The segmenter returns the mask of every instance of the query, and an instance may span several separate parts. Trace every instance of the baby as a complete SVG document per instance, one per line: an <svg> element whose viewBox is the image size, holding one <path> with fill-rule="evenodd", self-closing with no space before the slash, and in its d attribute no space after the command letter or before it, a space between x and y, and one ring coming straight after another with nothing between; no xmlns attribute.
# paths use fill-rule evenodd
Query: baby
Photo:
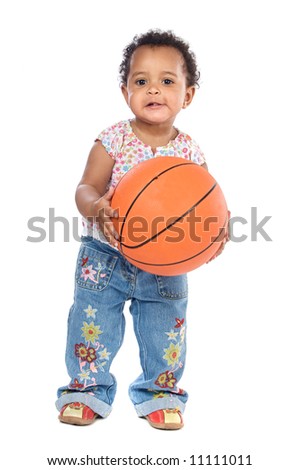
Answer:
<svg viewBox="0 0 300 470"><path fill-rule="evenodd" d="M76 192L76 200L78 208L83 217L84 229L76 267L74 302L69 312L66 363L71 380L69 385L59 388L57 404L60 422L81 425L91 424L96 418L109 416L116 393L116 379L110 371L112 361L122 345L125 323L123 311L125 302L130 299L130 310L139 347L142 373L129 387L129 395L139 417L143 417L154 427L160 429L180 429L183 425L183 412L189 395L178 384L183 374L186 356L186 338L187 276L161 276L148 273L130 264L117 249L118 237L111 219L118 216L110 204L115 187L122 176L135 165L147 159L166 156L174 156L190 160L206 167L204 156L196 142L185 133L173 126L177 115L192 103L199 78L195 57L188 44L169 31L152 30L135 38L125 49L120 67L121 91L135 118L119 122L101 132L91 150L83 175ZM217 254L223 250L223 244Z"/></svg>

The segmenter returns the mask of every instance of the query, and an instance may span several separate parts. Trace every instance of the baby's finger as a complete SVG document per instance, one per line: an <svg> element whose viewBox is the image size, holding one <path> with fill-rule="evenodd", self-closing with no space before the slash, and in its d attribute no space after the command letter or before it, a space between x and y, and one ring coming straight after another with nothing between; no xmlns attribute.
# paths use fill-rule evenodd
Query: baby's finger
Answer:
<svg viewBox="0 0 300 470"><path fill-rule="evenodd" d="M231 222L230 224L231 213L232 212L228 211L228 222L227 227L226 240L227 242L230 241L231 233Z"/></svg>
<svg viewBox="0 0 300 470"><path fill-rule="evenodd" d="M114 188L111 186L108 190L103 196L103 199L107 199L105 200L109 201L111 200L114 193Z"/></svg>
<svg viewBox="0 0 300 470"><path fill-rule="evenodd" d="M112 232L107 228L103 230L103 232L105 236L108 241L112 246L117 247L118 245L118 239L117 241L118 234L114 233L116 232Z"/></svg>
<svg viewBox="0 0 300 470"><path fill-rule="evenodd" d="M118 234L113 224L109 218L107 218L103 225L103 232L107 239L114 244L119 238Z"/></svg>
<svg viewBox="0 0 300 470"><path fill-rule="evenodd" d="M106 217L113 218L117 218L118 216L118 211L114 209L110 206L108 206L104 209L104 213Z"/></svg>

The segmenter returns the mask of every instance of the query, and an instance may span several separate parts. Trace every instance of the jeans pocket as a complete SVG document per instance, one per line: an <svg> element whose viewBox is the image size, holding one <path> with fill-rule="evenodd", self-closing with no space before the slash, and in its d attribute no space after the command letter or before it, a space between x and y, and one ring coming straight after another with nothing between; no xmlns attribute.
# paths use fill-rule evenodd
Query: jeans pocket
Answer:
<svg viewBox="0 0 300 470"><path fill-rule="evenodd" d="M79 251L77 262L75 279L77 284L81 287L88 289L102 291L108 284L110 279L115 265L117 261L117 257L94 249L87 245L83 244L82 245Z"/></svg>
<svg viewBox="0 0 300 470"><path fill-rule="evenodd" d="M176 276L162 276L156 275L156 278L158 286L158 291L160 295L164 298L171 299L179 299L184 298L188 296L188 289L187 274Z"/></svg>

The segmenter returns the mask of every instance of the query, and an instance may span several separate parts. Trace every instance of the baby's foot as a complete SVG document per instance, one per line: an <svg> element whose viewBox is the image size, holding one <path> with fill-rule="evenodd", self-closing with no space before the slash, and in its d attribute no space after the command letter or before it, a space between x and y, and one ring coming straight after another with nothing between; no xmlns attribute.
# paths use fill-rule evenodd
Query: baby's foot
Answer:
<svg viewBox="0 0 300 470"><path fill-rule="evenodd" d="M82 403L76 402L65 405L63 408L62 408L58 417L61 422L69 424L80 425L87 425L93 423L99 415L95 413L92 409Z"/></svg>
<svg viewBox="0 0 300 470"><path fill-rule="evenodd" d="M175 430L180 429L184 426L182 415L180 411L176 408L174 409L163 409L157 410L149 414L145 417L151 426L158 429L169 430Z"/></svg>

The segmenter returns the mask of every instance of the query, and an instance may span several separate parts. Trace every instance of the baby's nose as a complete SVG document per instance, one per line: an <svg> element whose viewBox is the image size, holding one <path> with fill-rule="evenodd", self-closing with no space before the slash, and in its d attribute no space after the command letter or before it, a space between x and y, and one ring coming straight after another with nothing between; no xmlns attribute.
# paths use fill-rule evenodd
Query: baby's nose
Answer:
<svg viewBox="0 0 300 470"><path fill-rule="evenodd" d="M149 87L147 91L148 94L153 95L159 94L160 92L159 88L156 86L153 85Z"/></svg>

